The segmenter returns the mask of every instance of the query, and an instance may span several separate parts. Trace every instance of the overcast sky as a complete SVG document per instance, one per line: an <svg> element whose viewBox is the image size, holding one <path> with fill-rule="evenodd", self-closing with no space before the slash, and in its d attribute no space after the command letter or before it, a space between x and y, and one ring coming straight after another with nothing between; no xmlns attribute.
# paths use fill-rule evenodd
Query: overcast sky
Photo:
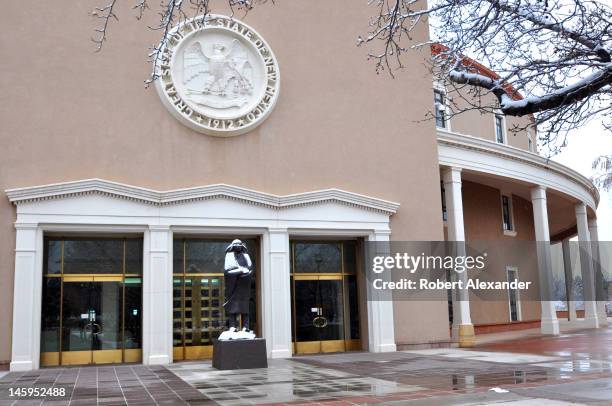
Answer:
<svg viewBox="0 0 612 406"><path fill-rule="evenodd" d="M601 155L612 153L612 133L605 131L602 126L600 120L594 120L586 126L579 130L574 131L568 138L568 144L559 155L551 158L573 169L590 178L593 174L592 167L592 163L594 159ZM598 222L598 229L600 241L612 241L612 192L600 192L601 198L597 212Z"/></svg>

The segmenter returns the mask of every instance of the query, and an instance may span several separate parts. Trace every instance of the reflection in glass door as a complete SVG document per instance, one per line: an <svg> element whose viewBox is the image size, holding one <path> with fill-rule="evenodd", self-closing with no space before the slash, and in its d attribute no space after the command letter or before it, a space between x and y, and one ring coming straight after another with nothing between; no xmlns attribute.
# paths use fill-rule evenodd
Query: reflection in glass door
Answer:
<svg viewBox="0 0 612 406"><path fill-rule="evenodd" d="M142 239L85 239L45 238L45 258L43 282L43 302L41 324L41 366L64 365L76 365L136 362L141 360Z"/></svg>
<svg viewBox="0 0 612 406"><path fill-rule="evenodd" d="M65 277L63 290L62 339L62 365L83 364L122 363L121 343L122 327L122 317L121 310L122 304L121 283L120 276L114 280L96 281L95 277Z"/></svg>
<svg viewBox="0 0 612 406"><path fill-rule="evenodd" d="M294 352L302 354L356 350L361 348L359 325L359 318L356 276L356 256L355 241L334 242L321 242L301 241L292 243L292 280L293 330Z"/></svg>

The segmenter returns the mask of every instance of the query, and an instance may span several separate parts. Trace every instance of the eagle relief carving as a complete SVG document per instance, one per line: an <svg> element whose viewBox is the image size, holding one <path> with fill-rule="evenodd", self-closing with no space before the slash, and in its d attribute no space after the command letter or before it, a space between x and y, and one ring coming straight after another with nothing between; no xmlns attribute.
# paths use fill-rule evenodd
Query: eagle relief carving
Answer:
<svg viewBox="0 0 612 406"><path fill-rule="evenodd" d="M263 122L273 110L279 95L280 79L278 63L269 45L254 29L233 17L213 14L193 17L172 28L169 34L170 40L160 43L162 57L155 70L160 80L155 80L155 87L164 105L174 117L195 131L214 136L226 137L247 133Z"/></svg>
<svg viewBox="0 0 612 406"><path fill-rule="evenodd" d="M229 45L218 43L206 45L196 41L185 49L183 57L183 80L187 99L196 104L218 109L224 109L234 107L241 107L248 103L253 93L253 68L250 63L246 51L237 39L233 39Z"/></svg>

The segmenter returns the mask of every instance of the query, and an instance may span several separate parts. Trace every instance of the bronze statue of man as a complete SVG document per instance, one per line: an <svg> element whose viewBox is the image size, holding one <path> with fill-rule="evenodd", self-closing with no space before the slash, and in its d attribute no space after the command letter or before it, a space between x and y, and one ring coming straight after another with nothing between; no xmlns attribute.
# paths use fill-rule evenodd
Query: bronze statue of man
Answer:
<svg viewBox="0 0 612 406"><path fill-rule="evenodd" d="M253 270L253 265L247 251L246 245L240 239L235 239L226 249L224 268L225 290L225 299L224 308L229 320L229 328L234 328L237 330L249 331L249 305L251 290L251 281Z"/></svg>

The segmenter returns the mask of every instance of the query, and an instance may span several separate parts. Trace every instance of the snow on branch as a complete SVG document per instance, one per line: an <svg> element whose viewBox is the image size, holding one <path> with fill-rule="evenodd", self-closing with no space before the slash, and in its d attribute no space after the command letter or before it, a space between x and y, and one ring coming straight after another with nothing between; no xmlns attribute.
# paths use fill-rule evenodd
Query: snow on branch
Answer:
<svg viewBox="0 0 612 406"><path fill-rule="evenodd" d="M385 69L392 72L403 67L410 50L427 47L432 49L431 69L437 82L462 94L462 106L456 105L452 114L459 114L466 110L499 111L511 116L527 116L534 119L528 126L537 126L540 139L544 144L563 143L566 132L584 124L595 116L612 121L612 9L602 0L432 0L428 2L413 0L370 0L375 16L371 19L369 34L359 38L359 44L371 47L370 58L374 59L378 71ZM430 41L413 41L417 29L425 32L427 22L432 36Z"/></svg>
<svg viewBox="0 0 612 406"><path fill-rule="evenodd" d="M500 101L501 110L506 114L516 116L521 116L529 114L548 110L572 104L589 96L612 83L612 62L605 67L597 71L586 77L557 90L555 90L543 96L532 96L517 100L513 100L505 93L501 94Z"/></svg>
<svg viewBox="0 0 612 406"><path fill-rule="evenodd" d="M603 189L612 189L612 155L603 155L593 162L592 168L594 172L594 176L592 178L593 183Z"/></svg>

